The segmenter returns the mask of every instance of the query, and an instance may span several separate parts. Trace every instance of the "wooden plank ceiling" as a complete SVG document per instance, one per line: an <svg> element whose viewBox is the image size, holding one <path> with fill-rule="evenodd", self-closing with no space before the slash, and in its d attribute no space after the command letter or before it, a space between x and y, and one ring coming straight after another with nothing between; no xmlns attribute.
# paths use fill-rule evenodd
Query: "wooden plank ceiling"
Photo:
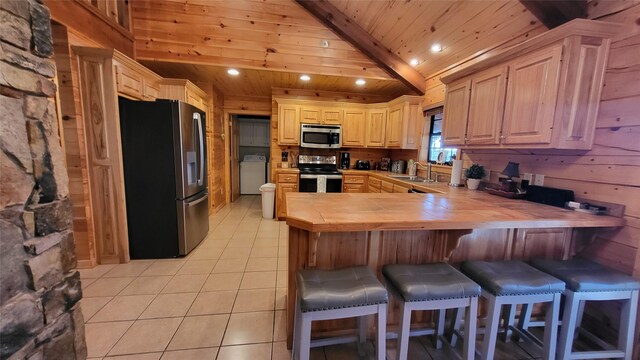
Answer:
<svg viewBox="0 0 640 360"><path fill-rule="evenodd" d="M209 80L226 95L241 95L264 96L272 96L272 88L284 88L331 91L385 95L391 98L410 93L406 86L399 81L393 80L367 79L367 83L363 86L356 86L353 78L337 76L311 74L311 80L306 82L299 79L300 73L251 69L240 69L240 76L228 76L226 67L196 64L186 64L151 61L140 61L146 66L164 77L185 78L195 81Z"/></svg>
<svg viewBox="0 0 640 360"><path fill-rule="evenodd" d="M136 0L131 2L136 58L162 75L216 82L223 93L242 95L270 95L270 87L284 87L338 91L350 91L391 95L414 94L411 90L378 67L375 63L323 25L293 0ZM517 0L481 1L396 1L328 0L347 16L373 36L382 45L408 62L416 57L422 62L415 68L426 77L499 46L520 42L547 29ZM240 68L243 75L235 80L224 73L228 67ZM364 89L356 88L353 83L357 77L366 78L368 83ZM307 84L297 79L302 72L312 75L313 80ZM436 42L443 45L444 51L434 54L429 47ZM322 46L323 39L330 43L327 48Z"/></svg>

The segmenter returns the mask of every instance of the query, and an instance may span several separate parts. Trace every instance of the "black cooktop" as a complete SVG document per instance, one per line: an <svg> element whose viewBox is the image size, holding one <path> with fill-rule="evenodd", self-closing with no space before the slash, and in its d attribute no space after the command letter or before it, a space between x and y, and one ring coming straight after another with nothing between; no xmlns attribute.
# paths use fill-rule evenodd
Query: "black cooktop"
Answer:
<svg viewBox="0 0 640 360"><path fill-rule="evenodd" d="M300 172L300 174L304 174L325 175L340 175L341 173L335 167L333 168L299 168Z"/></svg>

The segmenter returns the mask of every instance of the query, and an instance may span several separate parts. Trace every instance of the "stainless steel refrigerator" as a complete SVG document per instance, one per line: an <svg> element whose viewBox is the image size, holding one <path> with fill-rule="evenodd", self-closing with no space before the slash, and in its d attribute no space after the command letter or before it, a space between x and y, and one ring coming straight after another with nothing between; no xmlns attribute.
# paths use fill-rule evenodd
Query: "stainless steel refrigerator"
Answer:
<svg viewBox="0 0 640 360"><path fill-rule="evenodd" d="M130 256L133 259L166 258L186 255L202 241L208 232L208 208L206 130L205 113L190 104L174 100L134 101L119 97L120 124L123 158Z"/></svg>

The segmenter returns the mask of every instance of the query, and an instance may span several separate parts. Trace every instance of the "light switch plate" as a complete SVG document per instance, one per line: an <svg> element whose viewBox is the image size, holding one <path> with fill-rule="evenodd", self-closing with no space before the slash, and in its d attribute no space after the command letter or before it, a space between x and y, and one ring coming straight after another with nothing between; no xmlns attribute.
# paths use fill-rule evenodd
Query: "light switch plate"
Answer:
<svg viewBox="0 0 640 360"><path fill-rule="evenodd" d="M533 179L533 174L531 173L524 173L522 180L526 180L527 181L531 184Z"/></svg>
<svg viewBox="0 0 640 360"><path fill-rule="evenodd" d="M535 174L534 181L534 185L540 186L544 186L544 175L540 174Z"/></svg>

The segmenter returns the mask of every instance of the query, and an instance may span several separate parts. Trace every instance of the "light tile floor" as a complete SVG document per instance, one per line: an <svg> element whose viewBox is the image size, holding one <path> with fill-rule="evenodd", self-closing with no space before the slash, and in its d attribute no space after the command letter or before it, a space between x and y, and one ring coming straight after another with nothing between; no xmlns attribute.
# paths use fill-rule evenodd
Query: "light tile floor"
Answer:
<svg viewBox="0 0 640 360"><path fill-rule="evenodd" d="M286 223L262 219L260 196L243 196L238 200L210 217L210 231L207 237L189 256L180 259L132 261L128 264L98 266L94 269L80 270L84 295L81 304L84 315L89 358L129 360L205 359L214 360L282 360L291 358L285 343L285 311L287 256L287 228ZM312 349L313 360L358 359L356 346L349 344ZM411 338L409 358L422 359L446 359L452 356L446 351L435 351L427 338ZM527 347L514 344L501 344L496 357L514 359L532 358ZM395 342L388 341L388 359L395 359ZM373 344L369 344L368 355L373 354Z"/></svg>

